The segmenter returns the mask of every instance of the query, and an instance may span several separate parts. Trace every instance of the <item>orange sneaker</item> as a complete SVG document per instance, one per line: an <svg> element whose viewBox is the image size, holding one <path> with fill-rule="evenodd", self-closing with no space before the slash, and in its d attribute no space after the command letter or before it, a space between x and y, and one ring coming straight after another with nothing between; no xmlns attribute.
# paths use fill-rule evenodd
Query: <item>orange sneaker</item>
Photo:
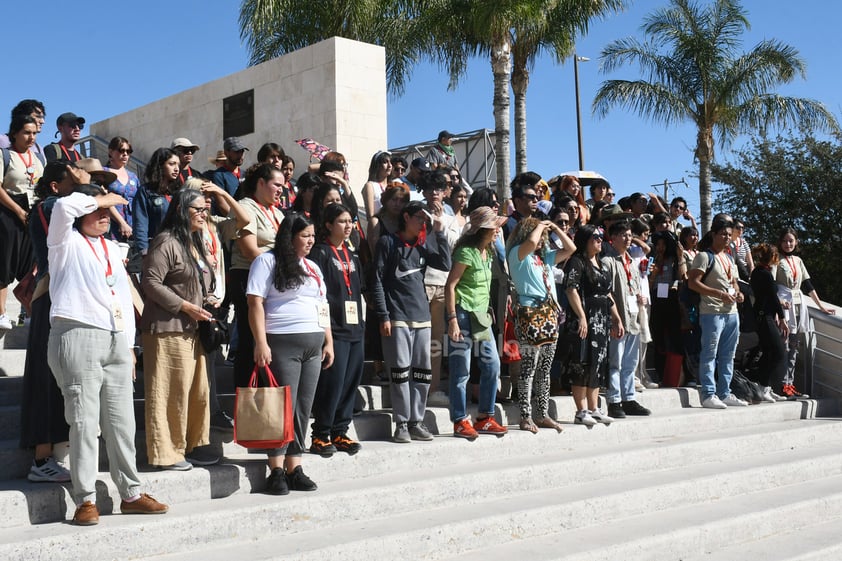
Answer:
<svg viewBox="0 0 842 561"><path fill-rule="evenodd" d="M466 418L454 423L454 436L467 439L471 441L475 440L478 436L478 434L471 424L469 418Z"/></svg>
<svg viewBox="0 0 842 561"><path fill-rule="evenodd" d="M473 427L476 432L480 434L487 434L494 435L498 437L501 437L507 434L507 428L499 424L493 416L489 416L482 419L478 419L474 422Z"/></svg>

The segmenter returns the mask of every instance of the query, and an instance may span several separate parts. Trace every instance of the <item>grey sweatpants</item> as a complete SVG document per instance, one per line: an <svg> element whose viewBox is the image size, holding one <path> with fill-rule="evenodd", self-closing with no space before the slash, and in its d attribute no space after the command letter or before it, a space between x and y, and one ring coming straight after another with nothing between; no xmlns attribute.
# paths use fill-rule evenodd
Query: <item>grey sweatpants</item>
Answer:
<svg viewBox="0 0 842 561"><path fill-rule="evenodd" d="M420 328L396 327L392 325L391 336L382 338L382 345L384 360L390 374L390 392L394 419L396 423L407 422L422 422L426 411L426 403L432 377L430 352L431 332L430 327Z"/></svg>

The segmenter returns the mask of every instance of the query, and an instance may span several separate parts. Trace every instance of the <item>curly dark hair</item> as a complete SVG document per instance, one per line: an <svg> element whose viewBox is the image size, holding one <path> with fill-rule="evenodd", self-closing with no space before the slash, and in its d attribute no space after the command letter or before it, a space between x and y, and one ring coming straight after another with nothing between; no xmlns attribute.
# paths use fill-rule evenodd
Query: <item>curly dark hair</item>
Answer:
<svg viewBox="0 0 842 561"><path fill-rule="evenodd" d="M288 214L282 222L277 233L272 251L276 261L273 272L273 286L279 291L291 290L300 287L308 275L301 265L293 246L293 238L302 231L313 224L304 214L293 212Z"/></svg>
<svg viewBox="0 0 842 561"><path fill-rule="evenodd" d="M268 181L277 174L283 174L280 170L276 168L272 165L267 163L258 163L253 165L246 170L243 183L238 190L236 198L239 200L246 197L253 199L259 180Z"/></svg>

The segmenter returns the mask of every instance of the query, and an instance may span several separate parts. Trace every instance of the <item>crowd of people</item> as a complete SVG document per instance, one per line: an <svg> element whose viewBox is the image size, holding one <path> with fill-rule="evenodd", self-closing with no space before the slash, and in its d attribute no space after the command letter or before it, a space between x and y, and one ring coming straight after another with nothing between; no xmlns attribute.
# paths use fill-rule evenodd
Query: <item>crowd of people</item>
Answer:
<svg viewBox="0 0 842 561"><path fill-rule="evenodd" d="M358 204L343 154L331 151L293 180L296 164L278 143L264 143L251 166L243 165L249 148L237 137L226 138L205 172L194 168L199 147L183 136L153 151L141 179L127 168L133 149L130 140L119 135L109 141L107 162L82 157L74 146L86 121L71 112L57 117L59 141L42 148L36 141L47 114L41 102L26 99L13 109L0 172L0 330L12 329L13 320L5 315L6 286L34 276L22 408L21 446L35 450L29 480L72 482L77 525L96 524L99 516L95 501L97 438L101 429L123 513L158 514L168 508L140 490L135 457L132 387L136 357L142 349L146 447L149 465L180 472L221 460L208 445L210 427L233 430L233 420L217 401L215 366L223 360L219 343L207 343L208 327L232 317L227 359L232 361L235 386L246 387L253 373L268 367L279 382L292 390L294 438L284 447L265 450L269 469L265 491L277 495L318 489L301 466L304 451L325 457L362 450L349 431L366 360L390 391L396 444L434 439L424 420L428 406L448 406L455 437L473 440L483 434L503 437L509 430L495 418L495 401L513 399L519 406L518 428L529 433L564 430L548 409L551 394L571 394L575 405L574 423L588 426L652 412L637 401L636 392L661 386L698 386L703 407L717 409L748 404L729 390L742 317L753 317L765 366L757 370L765 401L799 397L793 381L798 337L806 327L805 294L828 314L796 252L797 233L787 229L776 243L747 248L741 222L720 214L702 239L683 197L667 202L652 194L635 193L617 200L607 180L591 182L587 200L580 180L570 174L546 180L532 171L515 176L503 206L489 187L473 189L462 176L449 131L442 131L429 154L409 161L385 151L374 153ZM54 459L53 445L70 440L69 468ZM598 405L603 390L608 408ZM500 376L510 379L511 395Z"/></svg>

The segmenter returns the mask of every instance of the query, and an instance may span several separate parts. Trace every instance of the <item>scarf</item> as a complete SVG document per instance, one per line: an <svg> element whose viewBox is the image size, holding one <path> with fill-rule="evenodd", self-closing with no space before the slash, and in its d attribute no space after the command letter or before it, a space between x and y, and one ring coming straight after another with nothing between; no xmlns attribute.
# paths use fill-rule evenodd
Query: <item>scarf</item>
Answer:
<svg viewBox="0 0 842 561"><path fill-rule="evenodd" d="M438 145L439 149L446 153L448 156L453 157L454 155L454 149L452 146L444 145L440 143L438 143Z"/></svg>

